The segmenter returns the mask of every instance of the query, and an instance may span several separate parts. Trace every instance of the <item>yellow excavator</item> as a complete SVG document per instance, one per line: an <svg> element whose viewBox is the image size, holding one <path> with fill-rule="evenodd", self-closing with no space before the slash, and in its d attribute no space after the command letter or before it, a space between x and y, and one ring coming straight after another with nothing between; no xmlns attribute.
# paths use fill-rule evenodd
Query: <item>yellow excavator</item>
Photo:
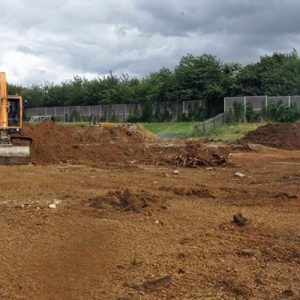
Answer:
<svg viewBox="0 0 300 300"><path fill-rule="evenodd" d="M21 136L22 122L23 102L21 96L17 95L12 96L7 94L7 90L6 75L4 72L0 72L0 165L28 164L30 157L30 149L29 145L32 141L30 137Z"/></svg>

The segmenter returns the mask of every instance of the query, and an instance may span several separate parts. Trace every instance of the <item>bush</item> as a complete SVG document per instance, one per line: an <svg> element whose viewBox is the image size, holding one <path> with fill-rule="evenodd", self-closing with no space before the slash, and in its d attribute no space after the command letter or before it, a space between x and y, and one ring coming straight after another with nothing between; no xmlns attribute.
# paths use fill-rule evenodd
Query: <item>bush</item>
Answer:
<svg viewBox="0 0 300 300"><path fill-rule="evenodd" d="M143 122L151 122L153 118L152 113L152 104L150 103L145 103L143 106L141 118L142 123Z"/></svg>
<svg viewBox="0 0 300 300"><path fill-rule="evenodd" d="M226 116L227 118L227 122L230 123L234 123L235 121L234 112L232 108L230 108Z"/></svg>
<svg viewBox="0 0 300 300"><path fill-rule="evenodd" d="M300 111L298 110L296 105L294 104L289 107L289 105L285 104L281 101L276 103L272 102L269 102L267 107L265 106L263 110L263 117L266 121L285 122L292 122L297 121L300 117Z"/></svg>
<svg viewBox="0 0 300 300"><path fill-rule="evenodd" d="M205 120L205 114L206 114L204 109L203 109L201 105L197 105L194 109L192 116L192 121L201 121Z"/></svg>
<svg viewBox="0 0 300 300"><path fill-rule="evenodd" d="M247 103L246 106L246 121L250 123L256 122L258 117L258 115L254 112L253 107L251 103Z"/></svg>
<svg viewBox="0 0 300 300"><path fill-rule="evenodd" d="M235 122L242 122L244 115L244 107L242 103L240 103L234 102L233 105L233 117Z"/></svg>
<svg viewBox="0 0 300 300"><path fill-rule="evenodd" d="M70 115L69 120L72 122L79 122L80 120L80 114L77 110L73 110L71 114Z"/></svg>
<svg viewBox="0 0 300 300"><path fill-rule="evenodd" d="M128 117L127 122L132 123L137 123L141 122L141 116L137 110L134 113Z"/></svg>

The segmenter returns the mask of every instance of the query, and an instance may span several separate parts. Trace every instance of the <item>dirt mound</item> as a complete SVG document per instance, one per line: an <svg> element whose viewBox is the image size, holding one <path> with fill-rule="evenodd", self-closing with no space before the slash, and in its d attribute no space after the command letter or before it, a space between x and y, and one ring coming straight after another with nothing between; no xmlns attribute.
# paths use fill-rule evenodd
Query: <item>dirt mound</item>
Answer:
<svg viewBox="0 0 300 300"><path fill-rule="evenodd" d="M165 201L160 200L160 198L145 191L142 191L138 193L134 193L128 189L122 191L110 191L106 196L102 197L91 198L88 202L90 207L96 208L100 208L105 209L103 208L111 207L120 209L124 211L129 211L140 212L144 209L149 208L157 208L166 209Z"/></svg>
<svg viewBox="0 0 300 300"><path fill-rule="evenodd" d="M175 155L163 156L159 159L161 160L157 163L174 165L178 167L189 167L193 168L207 166L215 166L226 165L228 162L229 150L225 148L219 149L214 149L207 147L200 142L190 141L185 144L185 147L179 150Z"/></svg>
<svg viewBox="0 0 300 300"><path fill-rule="evenodd" d="M295 150L300 149L300 123L282 123L280 124L268 124L264 126L258 128L254 131L248 133L245 137L240 140L243 142L261 144L266 146L289 150Z"/></svg>
<svg viewBox="0 0 300 300"><path fill-rule="evenodd" d="M52 121L48 120L37 125L25 124L21 135L32 137L33 141L31 148L31 161L36 164L68 162L73 163L86 163L111 162L124 162L136 159L143 156L144 150L144 143L153 138L150 136L146 136L145 132L132 125L111 127L107 128L94 126L73 126L65 127L57 125Z"/></svg>

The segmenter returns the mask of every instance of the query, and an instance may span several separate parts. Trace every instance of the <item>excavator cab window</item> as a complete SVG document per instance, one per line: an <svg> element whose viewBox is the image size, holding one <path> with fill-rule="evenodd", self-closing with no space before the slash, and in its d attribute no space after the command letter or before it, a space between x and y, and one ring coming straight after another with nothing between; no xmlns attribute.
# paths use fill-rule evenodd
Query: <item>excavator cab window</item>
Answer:
<svg viewBox="0 0 300 300"><path fill-rule="evenodd" d="M8 101L8 126L16 127L20 126L20 113L19 115L20 109L20 104L18 100L12 100Z"/></svg>

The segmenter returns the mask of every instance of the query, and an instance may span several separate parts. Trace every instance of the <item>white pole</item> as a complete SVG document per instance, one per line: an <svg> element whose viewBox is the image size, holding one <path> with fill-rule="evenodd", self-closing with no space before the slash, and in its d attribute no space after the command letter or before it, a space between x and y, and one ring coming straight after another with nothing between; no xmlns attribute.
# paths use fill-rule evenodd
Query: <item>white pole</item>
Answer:
<svg viewBox="0 0 300 300"><path fill-rule="evenodd" d="M244 96L244 122L246 122L246 96Z"/></svg>

